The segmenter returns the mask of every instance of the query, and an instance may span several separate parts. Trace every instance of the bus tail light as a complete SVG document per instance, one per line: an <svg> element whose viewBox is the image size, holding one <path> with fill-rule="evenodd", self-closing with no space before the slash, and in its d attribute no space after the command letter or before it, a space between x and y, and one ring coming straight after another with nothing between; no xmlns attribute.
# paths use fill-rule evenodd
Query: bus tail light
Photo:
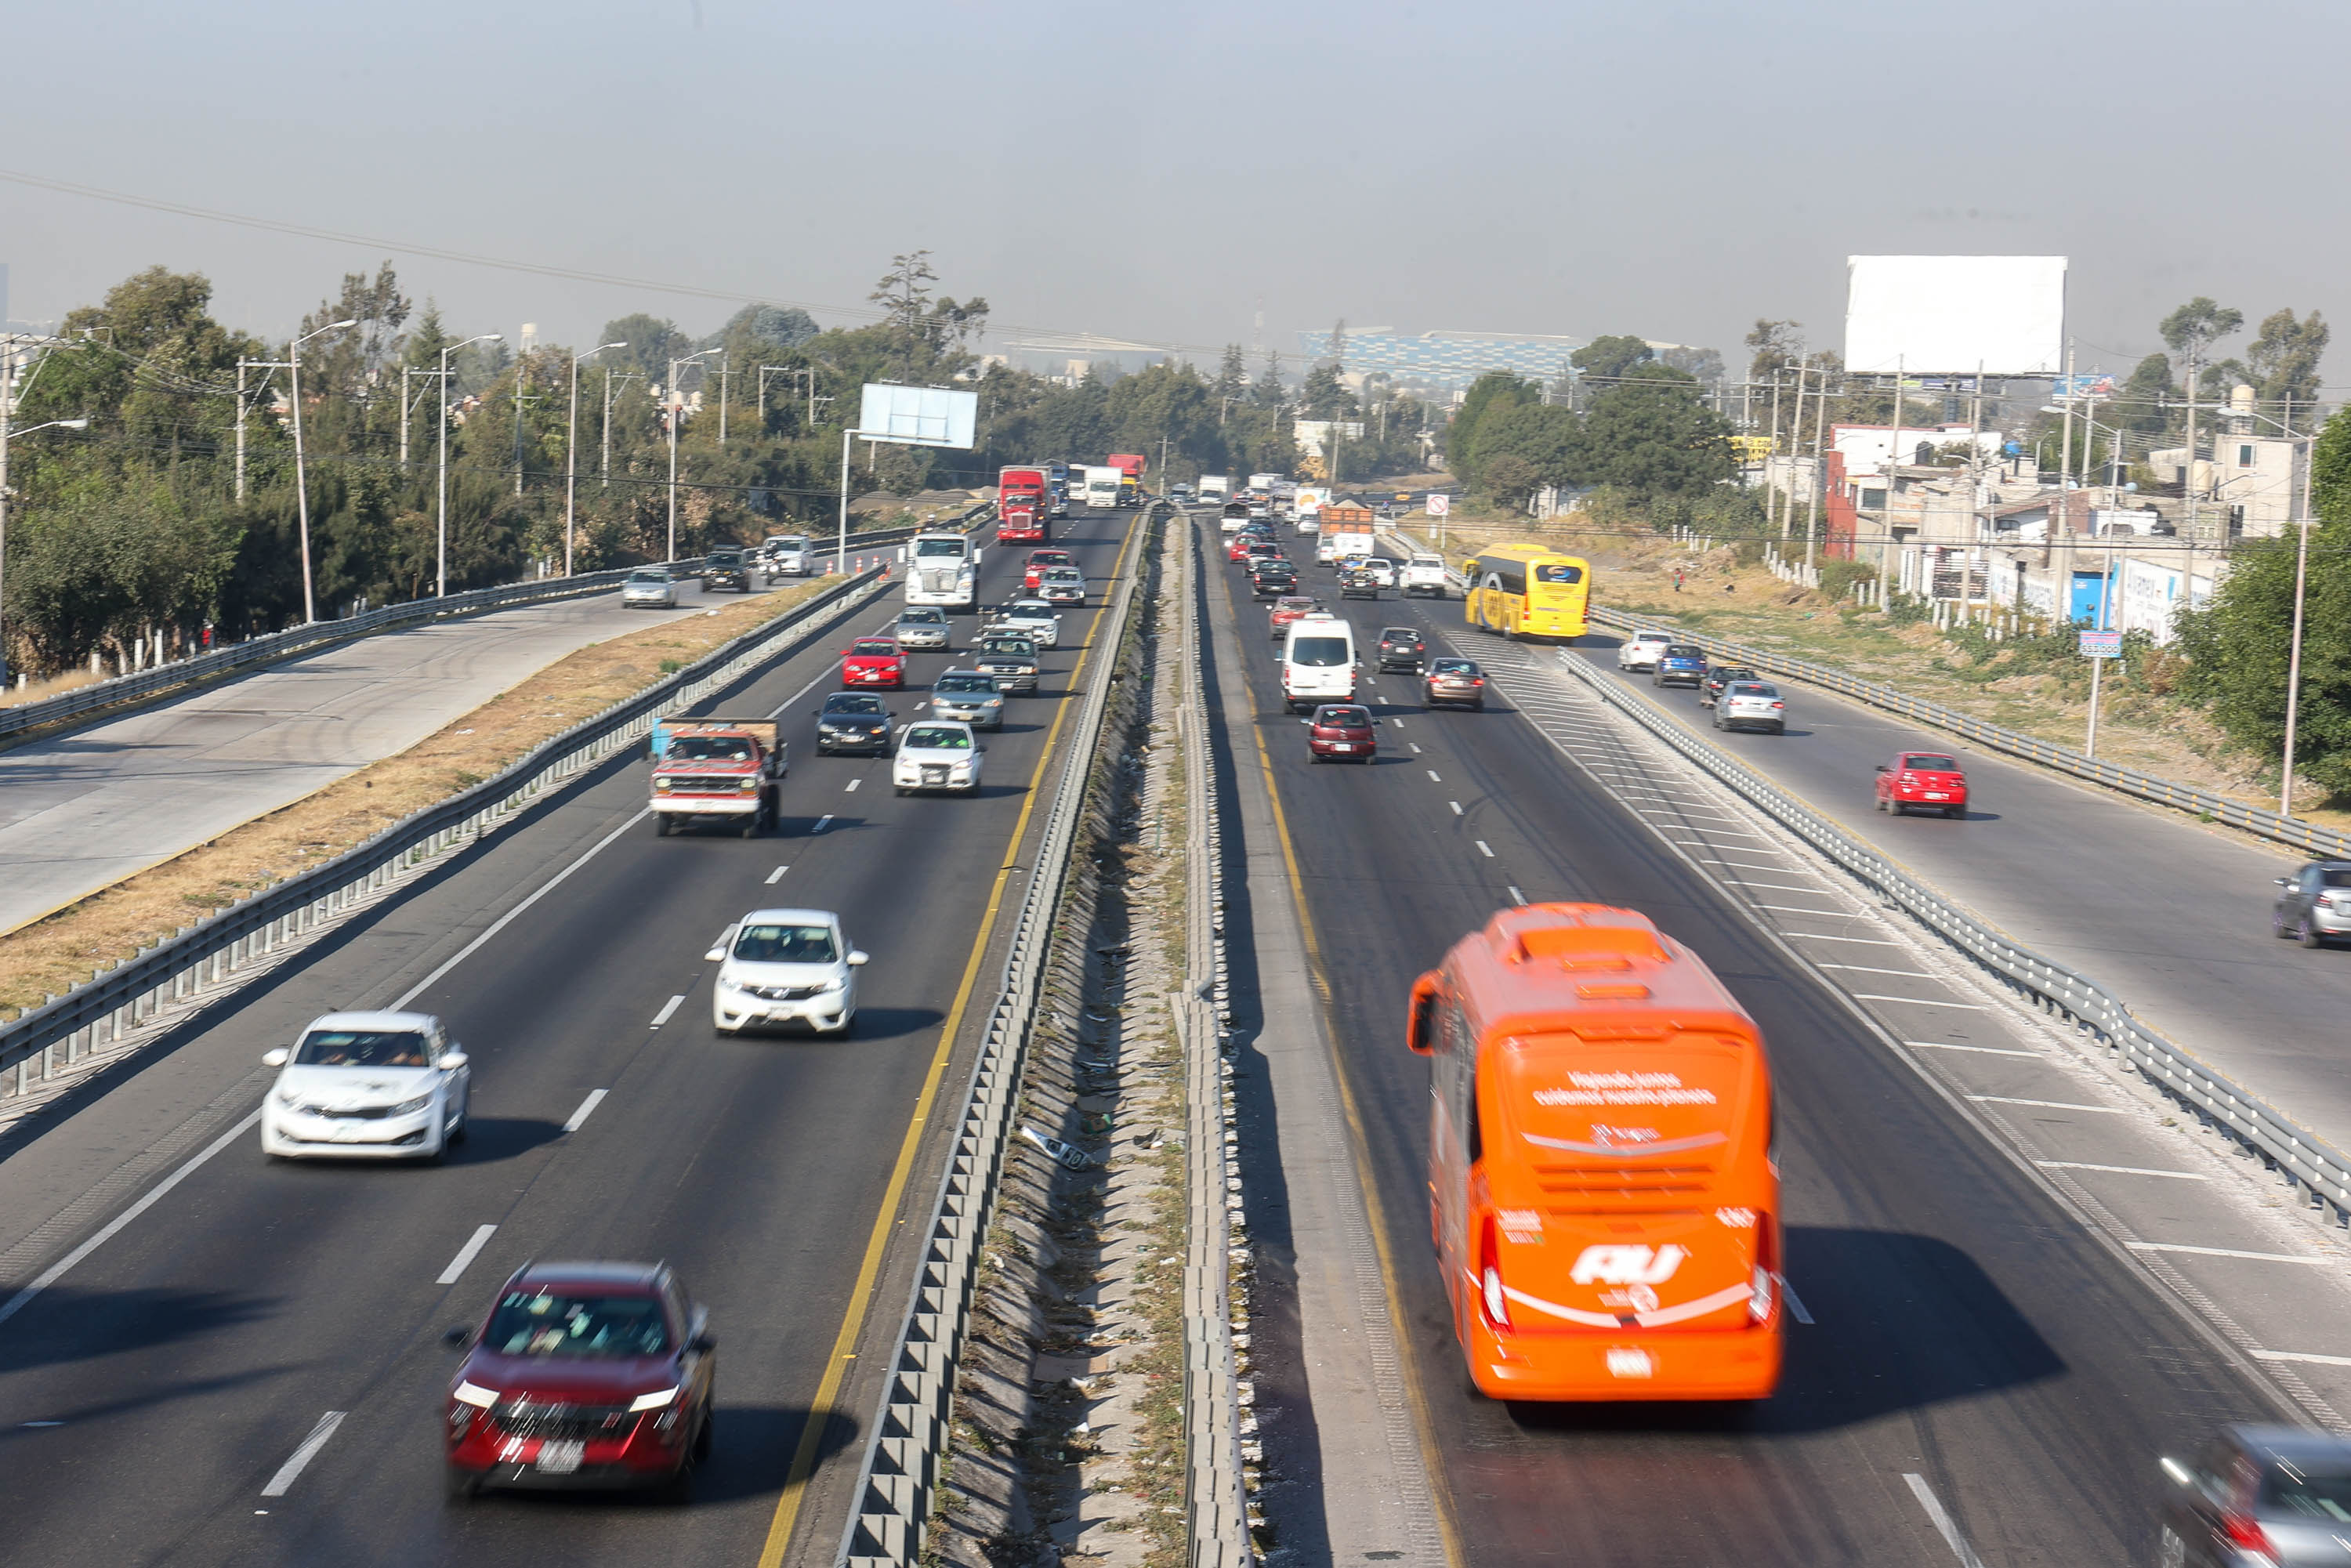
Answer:
<svg viewBox="0 0 2351 1568"><path fill-rule="evenodd" d="M1770 1322L1777 1304L1777 1268L1776 1247L1777 1228L1767 1213L1758 1217L1758 1247L1750 1279L1750 1289L1748 1308L1751 1325L1761 1326Z"/></svg>
<svg viewBox="0 0 2351 1568"><path fill-rule="evenodd" d="M1484 1307L1489 1321L1497 1327L1507 1329L1510 1327L1507 1298L1498 1267L1490 1260L1485 1265L1482 1280Z"/></svg>

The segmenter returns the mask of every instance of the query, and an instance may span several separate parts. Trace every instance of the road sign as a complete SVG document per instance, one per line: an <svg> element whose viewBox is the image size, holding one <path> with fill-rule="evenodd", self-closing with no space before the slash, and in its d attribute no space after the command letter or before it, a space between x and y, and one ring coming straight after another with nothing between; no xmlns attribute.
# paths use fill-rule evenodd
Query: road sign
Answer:
<svg viewBox="0 0 2351 1568"><path fill-rule="evenodd" d="M1449 495L1432 492L1426 497L1426 516L1435 517L1447 517L1449 511Z"/></svg>
<svg viewBox="0 0 2351 1568"><path fill-rule="evenodd" d="M2084 630L2079 632L2079 653L2083 657L2108 659L2121 657L2123 632L2118 630Z"/></svg>

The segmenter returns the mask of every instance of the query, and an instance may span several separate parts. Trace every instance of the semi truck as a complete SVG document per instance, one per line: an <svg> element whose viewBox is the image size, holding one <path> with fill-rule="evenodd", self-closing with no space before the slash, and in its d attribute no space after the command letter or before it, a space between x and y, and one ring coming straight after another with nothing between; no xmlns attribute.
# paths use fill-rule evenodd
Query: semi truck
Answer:
<svg viewBox="0 0 2351 1568"><path fill-rule="evenodd" d="M996 537L998 543L1044 543L1048 537L1049 476L1046 468L1037 465L1008 466L1000 469L998 490L998 525Z"/></svg>
<svg viewBox="0 0 2351 1568"><path fill-rule="evenodd" d="M1120 486L1120 504L1123 506L1140 505L1144 475L1146 469L1146 458L1141 454L1110 454L1107 459L1108 465L1120 471L1123 476Z"/></svg>
<svg viewBox="0 0 2351 1568"><path fill-rule="evenodd" d="M908 544L906 601L909 605L935 605L951 610L974 608L977 601L977 573L981 552L969 535L957 531L918 532Z"/></svg>
<svg viewBox="0 0 2351 1568"><path fill-rule="evenodd" d="M747 839L772 827L777 820L780 786L788 772L788 745L779 738L778 722L770 717L679 717L658 719L648 740L653 767L649 802L660 837L689 824L714 823L733 828Z"/></svg>

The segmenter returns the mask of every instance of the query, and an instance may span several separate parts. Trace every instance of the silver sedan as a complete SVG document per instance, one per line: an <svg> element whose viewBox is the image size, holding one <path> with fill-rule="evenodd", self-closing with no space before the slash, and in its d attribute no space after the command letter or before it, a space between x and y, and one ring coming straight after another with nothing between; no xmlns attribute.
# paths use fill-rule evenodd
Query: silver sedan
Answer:
<svg viewBox="0 0 2351 1568"><path fill-rule="evenodd" d="M959 721L985 729L1002 729L1005 696L992 677L967 670L952 670L943 673L933 684L930 707L934 717Z"/></svg>
<svg viewBox="0 0 2351 1568"><path fill-rule="evenodd" d="M674 608L678 602L674 585L666 570L660 568L647 568L632 572L622 584L622 601L624 607Z"/></svg>
<svg viewBox="0 0 2351 1568"><path fill-rule="evenodd" d="M951 625L945 612L934 607L915 607L904 611L883 634L894 636L903 649L946 650L950 643Z"/></svg>

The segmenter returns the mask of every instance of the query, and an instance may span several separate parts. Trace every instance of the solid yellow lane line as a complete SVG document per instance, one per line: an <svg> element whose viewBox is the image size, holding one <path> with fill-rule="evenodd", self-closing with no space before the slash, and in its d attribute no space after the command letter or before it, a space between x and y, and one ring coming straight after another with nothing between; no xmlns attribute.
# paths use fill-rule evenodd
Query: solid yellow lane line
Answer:
<svg viewBox="0 0 2351 1568"><path fill-rule="evenodd" d="M941 1032L869 1237L843 1319L806 1420L758 1560L758 1568L780 1568L842 1383L864 1325L871 1297L939 1086L946 1070L1002 905L1004 893L1060 734L1094 648L1108 600L1094 615L1067 695L1060 703L1011 835L956 992ZM1125 559L1127 541L1122 541L1120 559ZM1128 541L1141 518L1129 528Z"/></svg>
<svg viewBox="0 0 2351 1568"><path fill-rule="evenodd" d="M1403 1381L1418 1437L1447 1563L1457 1565L1465 1562L1428 1412L1418 1358L1394 1286L1399 1276L1389 1241L1389 1227L1378 1188L1366 1157L1369 1143L1346 1062L1332 1033L1329 1044L1343 1111L1350 1131L1350 1148L1369 1214L1370 1228L1384 1281L1390 1281L1385 1295L1394 1337L1406 1370ZM1299 863L1260 725L1251 724L1252 734L1309 963L1310 976L1329 1019L1332 990L1304 891Z"/></svg>

